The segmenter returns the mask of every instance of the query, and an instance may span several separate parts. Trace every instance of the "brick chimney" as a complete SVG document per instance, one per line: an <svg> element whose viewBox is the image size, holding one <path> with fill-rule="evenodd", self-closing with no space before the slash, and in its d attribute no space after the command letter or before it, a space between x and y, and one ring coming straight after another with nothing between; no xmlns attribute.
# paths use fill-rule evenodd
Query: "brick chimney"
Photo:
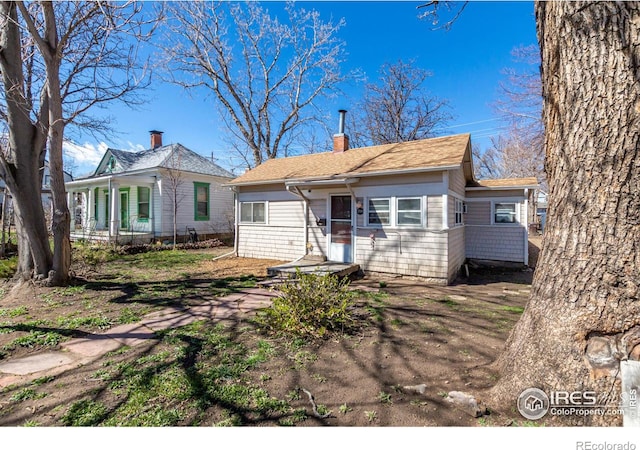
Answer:
<svg viewBox="0 0 640 450"><path fill-rule="evenodd" d="M163 132L155 130L151 130L150 132L151 142L151 149L155 149L160 147L163 145L162 142L162 136Z"/></svg>
<svg viewBox="0 0 640 450"><path fill-rule="evenodd" d="M344 133L345 123L346 110L341 109L339 112L340 116L338 133L333 136L333 153L340 153L348 150L349 146L349 140L348 136Z"/></svg>

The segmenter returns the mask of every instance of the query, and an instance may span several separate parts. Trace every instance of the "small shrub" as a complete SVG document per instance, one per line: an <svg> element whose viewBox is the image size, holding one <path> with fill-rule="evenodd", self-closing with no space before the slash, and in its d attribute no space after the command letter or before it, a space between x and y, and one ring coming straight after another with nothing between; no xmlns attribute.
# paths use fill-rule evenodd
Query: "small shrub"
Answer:
<svg viewBox="0 0 640 450"><path fill-rule="evenodd" d="M258 323L269 331L277 334L321 338L326 336L328 332L348 329L353 323L351 309L353 302L354 295L348 288L349 281L330 274L321 275L313 273L308 275L297 270L296 277L287 281L280 286L281 296L275 298L271 307L263 311L258 317Z"/></svg>

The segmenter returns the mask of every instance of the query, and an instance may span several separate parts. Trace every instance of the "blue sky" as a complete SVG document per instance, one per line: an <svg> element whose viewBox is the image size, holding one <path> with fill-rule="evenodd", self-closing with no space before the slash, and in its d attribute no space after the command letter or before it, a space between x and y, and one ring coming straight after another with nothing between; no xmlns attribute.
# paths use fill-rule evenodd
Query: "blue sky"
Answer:
<svg viewBox="0 0 640 450"><path fill-rule="evenodd" d="M414 60L416 65L433 73L425 85L432 95L448 100L454 119L441 134L471 133L472 139L483 147L488 145L490 136L500 132L500 123L490 105L497 99L499 82L505 79L501 72L506 67L517 67L510 54L513 48L537 43L532 2L476 1L470 2L463 13L450 30L433 30L430 21L419 20L417 6L425 2L377 1L355 1L298 2L305 8L318 10L325 20L345 17L346 25L339 35L346 43L348 55L344 70L361 69L371 81L376 78L378 69L386 62ZM231 156L222 141L223 131L217 123L215 106L211 98L194 98L178 87L156 81L153 90L147 93L148 101L141 109L133 110L114 104L109 113L116 118L116 133L103 141L97 141L87 138L67 147L68 154L74 158L73 174L77 176L93 170L106 147L141 150L149 147L149 130L156 129L164 132L164 143L180 143L205 156L213 154L220 165L230 169ZM326 109L336 111L336 128L338 119L337 109L348 108L361 94L362 86L344 86L345 96L326 103ZM279 2L271 1L266 7L277 9Z"/></svg>

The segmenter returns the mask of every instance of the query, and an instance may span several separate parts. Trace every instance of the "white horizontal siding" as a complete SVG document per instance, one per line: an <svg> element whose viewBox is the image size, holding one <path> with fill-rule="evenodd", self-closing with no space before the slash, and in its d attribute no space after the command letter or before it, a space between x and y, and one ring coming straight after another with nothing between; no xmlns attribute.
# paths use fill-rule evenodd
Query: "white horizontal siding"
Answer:
<svg viewBox="0 0 640 450"><path fill-rule="evenodd" d="M442 195L436 196L427 196L427 228L433 230L438 230L442 228L442 217L443 213L442 204Z"/></svg>
<svg viewBox="0 0 640 450"><path fill-rule="evenodd" d="M461 196L465 196L465 191L466 181L463 170L461 167L457 169L449 171L449 189Z"/></svg>
<svg viewBox="0 0 640 450"><path fill-rule="evenodd" d="M524 262L524 256L525 228L518 226L490 226L469 226L465 227L465 245L467 258L499 261Z"/></svg>
<svg viewBox="0 0 640 450"><path fill-rule="evenodd" d="M160 235L165 236L173 236L173 209L174 189L177 201L177 235L186 235L186 227L193 228L200 234L226 233L233 229L234 211L233 193L229 188L221 186L220 182L210 177L194 176L184 176L173 185L167 178L162 181L161 222ZM194 182L209 183L209 220L195 220L195 191Z"/></svg>
<svg viewBox="0 0 640 450"><path fill-rule="evenodd" d="M298 258L304 255L304 235L302 227L297 228L287 227L248 225L240 225L238 228L238 254L242 257L269 259L275 259L285 261L290 261Z"/></svg>
<svg viewBox="0 0 640 450"><path fill-rule="evenodd" d="M275 226L302 227L304 223L304 202L301 200L297 201L270 201L268 204L268 225Z"/></svg>
<svg viewBox="0 0 640 450"><path fill-rule="evenodd" d="M436 233L418 230L414 231L391 231L379 230L375 232L375 244L372 248L371 230L362 229L357 231L356 246L356 261L365 270L370 271L441 279L446 280L448 276L447 249L447 233Z"/></svg>
<svg viewBox="0 0 640 450"><path fill-rule="evenodd" d="M317 219L327 219L327 199L314 199L309 202L309 227L308 231L309 247L309 252L311 255L328 257L327 238L326 234L327 226L317 226Z"/></svg>
<svg viewBox="0 0 640 450"><path fill-rule="evenodd" d="M452 282L463 264L466 258L465 239L466 227L458 227L448 231L448 279Z"/></svg>
<svg viewBox="0 0 640 450"><path fill-rule="evenodd" d="M490 201L484 201L480 202L467 202L467 212L464 218L465 224L474 225L490 225L491 223L492 205Z"/></svg>

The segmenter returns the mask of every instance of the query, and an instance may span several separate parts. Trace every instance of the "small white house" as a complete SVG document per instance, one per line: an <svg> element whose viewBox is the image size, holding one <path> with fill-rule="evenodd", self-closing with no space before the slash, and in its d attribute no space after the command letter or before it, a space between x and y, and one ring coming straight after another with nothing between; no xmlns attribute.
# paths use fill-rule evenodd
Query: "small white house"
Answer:
<svg viewBox="0 0 640 450"><path fill-rule="evenodd" d="M237 194L236 247L238 256L292 260L311 255L333 261L357 263L365 271L423 277L432 282L447 284L455 278L466 259L516 262L526 265L528 260L528 240L527 213L529 192L538 186L535 178L478 181L474 177L469 133L401 143L349 149L347 136L343 132L334 136L334 150L330 152L269 160L230 182Z"/></svg>
<svg viewBox="0 0 640 450"><path fill-rule="evenodd" d="M70 205L80 204L81 214L80 225L72 233L72 239L78 238L124 242L134 240L141 242L163 239L172 239L174 226L174 204L177 209L175 214L177 234L184 238L194 231L200 236L233 232L233 192L223 185L233 178L232 174L211 161L179 144L162 145L162 132L151 130L151 149L139 152L130 152L112 149L107 150L92 176L65 183Z"/></svg>

